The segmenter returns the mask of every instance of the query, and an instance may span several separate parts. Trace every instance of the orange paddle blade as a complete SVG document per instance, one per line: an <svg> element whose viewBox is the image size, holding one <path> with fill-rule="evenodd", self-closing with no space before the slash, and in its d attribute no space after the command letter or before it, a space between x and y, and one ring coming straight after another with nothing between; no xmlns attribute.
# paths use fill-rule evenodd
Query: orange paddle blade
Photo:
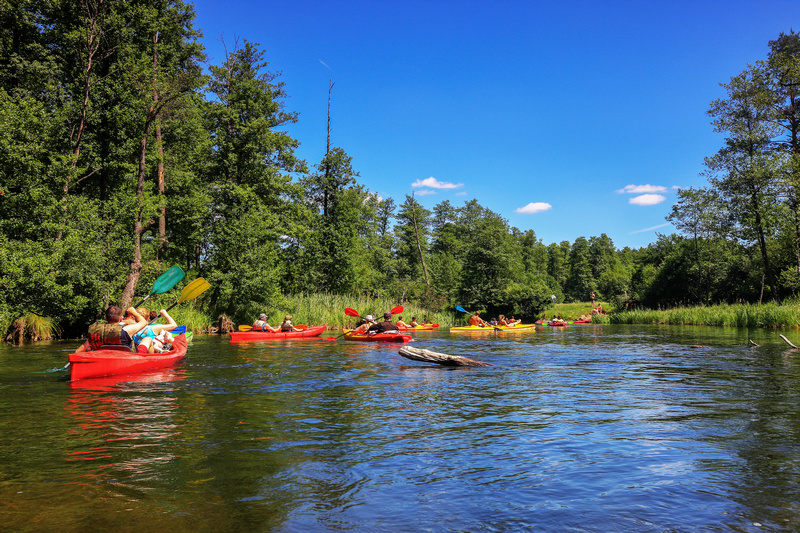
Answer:
<svg viewBox="0 0 800 533"><path fill-rule="evenodd" d="M399 314L403 312L404 311L404 307L401 305L391 309L390 313L393 314Z"/></svg>
<svg viewBox="0 0 800 533"><path fill-rule="evenodd" d="M356 317L360 317L359 312L351 308L346 308L345 311L344 311L347 316Z"/></svg>

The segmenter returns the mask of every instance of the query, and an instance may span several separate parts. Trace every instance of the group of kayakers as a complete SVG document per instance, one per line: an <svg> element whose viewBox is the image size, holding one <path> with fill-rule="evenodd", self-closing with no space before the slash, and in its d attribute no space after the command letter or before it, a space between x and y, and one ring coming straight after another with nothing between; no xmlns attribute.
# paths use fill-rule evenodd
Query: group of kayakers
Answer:
<svg viewBox="0 0 800 533"><path fill-rule="evenodd" d="M493 317L486 321L481 318L479 311L475 311L473 315L472 314L467 322L471 325L481 327L513 326L522 322L513 316L508 318L501 314L496 318Z"/></svg>
<svg viewBox="0 0 800 533"><path fill-rule="evenodd" d="M253 330L264 331L269 331L274 333L283 332L287 332L302 331L292 324L292 316L287 314L279 327L271 327L267 321L267 316L265 313L261 313L258 318L253 324Z"/></svg>
<svg viewBox="0 0 800 533"><path fill-rule="evenodd" d="M130 307L123 311L120 307L112 305L106 311L105 322L97 321L89 327L87 341L75 353L100 349L105 346L123 346L142 354L163 352L171 350L173 338L170 332L178 326L175 321L164 308L158 313L142 307L138 309ZM167 320L167 324L157 324L151 323L160 316Z"/></svg>

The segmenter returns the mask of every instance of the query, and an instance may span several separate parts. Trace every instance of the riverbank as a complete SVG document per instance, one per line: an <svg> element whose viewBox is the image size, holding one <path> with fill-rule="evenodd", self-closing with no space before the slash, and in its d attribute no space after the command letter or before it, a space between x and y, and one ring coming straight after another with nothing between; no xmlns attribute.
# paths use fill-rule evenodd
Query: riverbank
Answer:
<svg viewBox="0 0 800 533"><path fill-rule="evenodd" d="M793 301L780 304L775 303L755 304L724 304L709 306L686 307L660 310L635 310L616 312L609 315L606 323L617 324L654 324L677 325L698 325L779 329L800 327L800 301Z"/></svg>

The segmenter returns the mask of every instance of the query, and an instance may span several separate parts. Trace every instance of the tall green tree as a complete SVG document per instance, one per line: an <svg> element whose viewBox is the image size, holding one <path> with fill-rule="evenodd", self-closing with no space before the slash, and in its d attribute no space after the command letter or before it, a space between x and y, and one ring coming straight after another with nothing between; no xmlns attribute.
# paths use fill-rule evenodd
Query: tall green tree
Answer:
<svg viewBox="0 0 800 533"><path fill-rule="evenodd" d="M215 99L207 103L207 127L211 134L212 150L205 175L211 201L206 222L208 230L202 268L214 288L213 303L217 310L244 319L262 309L264 303L278 298L281 277L284 273L280 256L281 246L291 235L287 233L300 215L298 211L300 189L292 182L291 173L306 171L305 163L294 154L299 143L281 128L298 120L296 113L285 111L283 100L286 96L282 82L276 82L277 75L268 71L263 51L245 39L240 47L236 42L232 51L227 51L223 64L210 67L211 77L209 88Z"/></svg>
<svg viewBox="0 0 800 533"><path fill-rule="evenodd" d="M709 111L715 131L726 134L725 145L713 156L706 158L705 163L711 185L732 210L736 224L732 229L732 236L745 241L756 242L761 253L764 274L773 299L778 299L778 287L769 256L767 241L775 226L772 207L777 204L779 156L769 149L778 129L775 120L775 96L767 87L765 70L756 66L749 68L722 85L728 93L727 98L714 100L711 105Z"/></svg>

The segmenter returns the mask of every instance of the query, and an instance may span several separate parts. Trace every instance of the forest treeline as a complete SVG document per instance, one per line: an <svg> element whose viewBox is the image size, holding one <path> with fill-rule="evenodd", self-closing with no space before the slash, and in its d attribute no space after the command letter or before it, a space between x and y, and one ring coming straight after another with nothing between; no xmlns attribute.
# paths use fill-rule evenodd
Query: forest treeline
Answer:
<svg viewBox="0 0 800 533"><path fill-rule="evenodd" d="M342 147L331 146L313 165L295 155L300 142L286 131L302 117L286 107L287 90L257 44L240 38L227 42L223 62L207 65L191 4L173 0L0 0L0 334L15 318L31 313L49 317L68 334L83 331L110 302L126 306L148 293L154 280L174 263L187 271L186 281L202 275L213 287L198 303L209 316L225 315L246 324L263 309L279 306L285 295L324 293L364 295L414 302L435 312L460 306L531 318L549 305L552 293L561 301L586 301L591 291L607 301L653 307L787 298L800 290L800 116L796 92L800 75L800 37L791 31L768 43L765 58L723 84L728 96L710 104L712 126L725 135L724 145L706 160L708 187L681 190L669 219L679 230L642 249L618 249L606 234L545 245L533 230L521 231L474 199L458 206L444 200L429 211L411 195L401 199L381 198L359 182L358 165Z"/></svg>

